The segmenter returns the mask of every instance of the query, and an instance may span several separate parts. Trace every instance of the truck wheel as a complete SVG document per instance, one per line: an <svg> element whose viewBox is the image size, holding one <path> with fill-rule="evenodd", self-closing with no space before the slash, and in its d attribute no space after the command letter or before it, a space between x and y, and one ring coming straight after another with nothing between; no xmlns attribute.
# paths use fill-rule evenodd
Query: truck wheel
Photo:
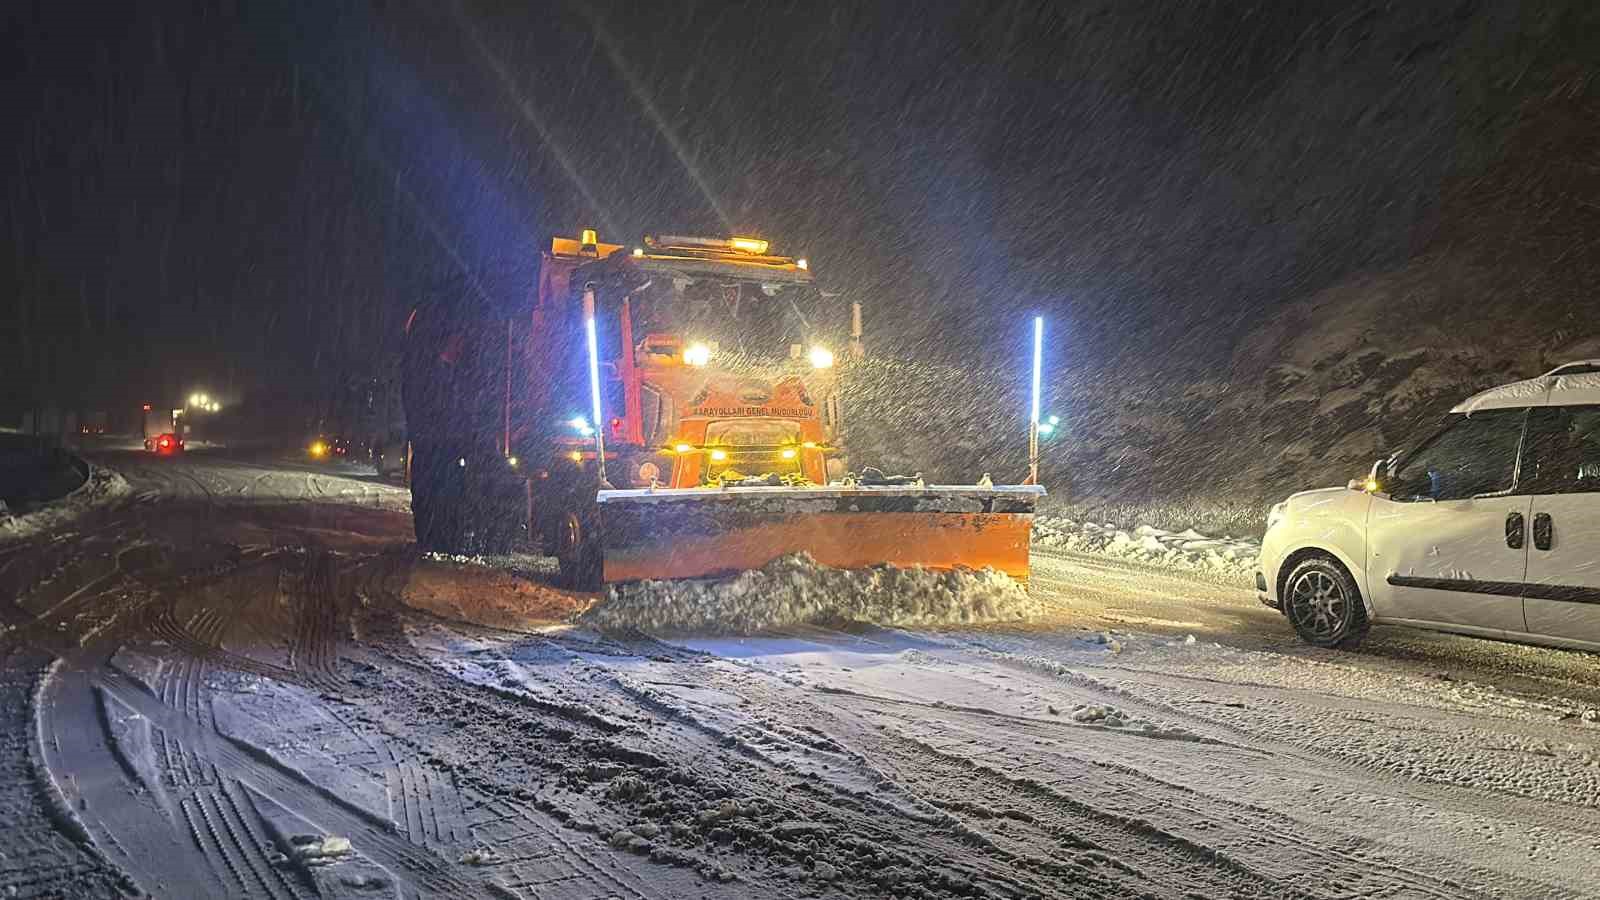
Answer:
<svg viewBox="0 0 1600 900"><path fill-rule="evenodd" d="M1332 558L1316 556L1299 563L1285 580L1282 601L1287 616L1301 639L1314 646L1350 650L1358 646L1369 630L1370 624L1362 598L1351 576Z"/></svg>
<svg viewBox="0 0 1600 900"><path fill-rule="evenodd" d="M460 498L459 484L453 492L446 480L450 474L442 464L447 453L429 443L418 441L413 449L412 482L411 487L414 530L419 547L425 551L456 552L460 550L460 536L455 526Z"/></svg>
<svg viewBox="0 0 1600 900"><path fill-rule="evenodd" d="M560 568L560 581L562 586L575 591L593 592L599 590L601 586L603 556L599 545L594 516L576 509L568 509L562 513L555 524L556 533L553 540Z"/></svg>
<svg viewBox="0 0 1600 900"><path fill-rule="evenodd" d="M493 555L513 553L523 541L526 529L527 498L525 482L502 473L485 476L479 474L489 463L479 460L479 466L469 467L466 485L465 522L463 541L473 552Z"/></svg>

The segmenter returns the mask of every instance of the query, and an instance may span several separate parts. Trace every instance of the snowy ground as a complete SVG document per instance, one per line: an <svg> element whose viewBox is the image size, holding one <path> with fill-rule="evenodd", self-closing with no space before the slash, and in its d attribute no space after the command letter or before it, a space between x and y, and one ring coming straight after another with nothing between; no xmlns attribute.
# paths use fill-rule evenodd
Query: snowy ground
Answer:
<svg viewBox="0 0 1600 900"><path fill-rule="evenodd" d="M1129 529L1120 529L1111 523L1079 522L1059 516L1039 515L1034 524L1034 543L1037 547L1097 554L1146 563L1160 567L1206 573L1247 580L1251 578L1260 548L1259 540L1252 538L1214 537L1199 533L1191 528L1180 531L1165 530L1146 524Z"/></svg>
<svg viewBox="0 0 1600 900"><path fill-rule="evenodd" d="M0 545L33 537L60 529L96 510L107 508L125 500L130 493L129 483L119 472L101 465L91 464L88 477L83 484L66 496L17 516L0 511Z"/></svg>
<svg viewBox="0 0 1600 900"><path fill-rule="evenodd" d="M1359 655L1310 650L1230 580L1060 549L1039 552L1031 592L1041 614L1029 622L941 632L797 625L752 637L606 635L569 623L591 601L493 567L420 559L405 551L401 497L339 474L196 458L128 473L136 495L157 494L73 535L0 549L0 890L5 896L532 897L1585 897L1600 883L1600 693L1588 655L1377 628ZM454 611L487 594L517 630L452 622Z"/></svg>

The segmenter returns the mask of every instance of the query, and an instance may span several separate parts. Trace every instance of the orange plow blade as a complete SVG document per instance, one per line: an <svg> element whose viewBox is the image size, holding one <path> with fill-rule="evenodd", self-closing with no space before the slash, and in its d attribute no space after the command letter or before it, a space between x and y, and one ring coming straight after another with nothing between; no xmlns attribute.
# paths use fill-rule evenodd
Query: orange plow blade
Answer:
<svg viewBox="0 0 1600 900"><path fill-rule="evenodd" d="M822 565L838 568L863 568L879 564L936 569L991 568L1025 583L1029 573L1029 544L1034 508L1044 489L1034 486L930 486L922 487L765 487L639 491L599 492L604 582L721 577L763 566L779 557L804 551Z"/></svg>

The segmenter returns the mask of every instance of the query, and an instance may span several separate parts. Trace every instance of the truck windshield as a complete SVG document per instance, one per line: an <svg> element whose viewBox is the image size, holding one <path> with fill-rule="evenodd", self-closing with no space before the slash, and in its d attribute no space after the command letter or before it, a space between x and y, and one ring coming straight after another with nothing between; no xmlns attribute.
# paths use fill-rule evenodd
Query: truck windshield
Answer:
<svg viewBox="0 0 1600 900"><path fill-rule="evenodd" d="M772 287L750 282L697 280L650 287L635 294L631 307L635 340L654 334L671 334L688 341L716 342L720 351L758 359L776 359L790 356L792 346L828 341L837 324L830 321L820 292L808 285Z"/></svg>

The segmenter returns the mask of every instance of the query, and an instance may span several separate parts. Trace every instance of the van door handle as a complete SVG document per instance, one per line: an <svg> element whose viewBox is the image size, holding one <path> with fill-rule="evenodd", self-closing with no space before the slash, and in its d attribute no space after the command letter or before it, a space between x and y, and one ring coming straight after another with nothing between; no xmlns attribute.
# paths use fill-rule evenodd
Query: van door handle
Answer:
<svg viewBox="0 0 1600 900"><path fill-rule="evenodd" d="M1505 536L1507 546L1513 549L1522 549L1525 545L1525 519L1522 513L1512 512L1507 515L1505 526Z"/></svg>
<svg viewBox="0 0 1600 900"><path fill-rule="evenodd" d="M1535 515L1533 523L1533 537L1535 547L1540 550L1550 550L1553 542L1553 519L1548 513L1540 513Z"/></svg>

